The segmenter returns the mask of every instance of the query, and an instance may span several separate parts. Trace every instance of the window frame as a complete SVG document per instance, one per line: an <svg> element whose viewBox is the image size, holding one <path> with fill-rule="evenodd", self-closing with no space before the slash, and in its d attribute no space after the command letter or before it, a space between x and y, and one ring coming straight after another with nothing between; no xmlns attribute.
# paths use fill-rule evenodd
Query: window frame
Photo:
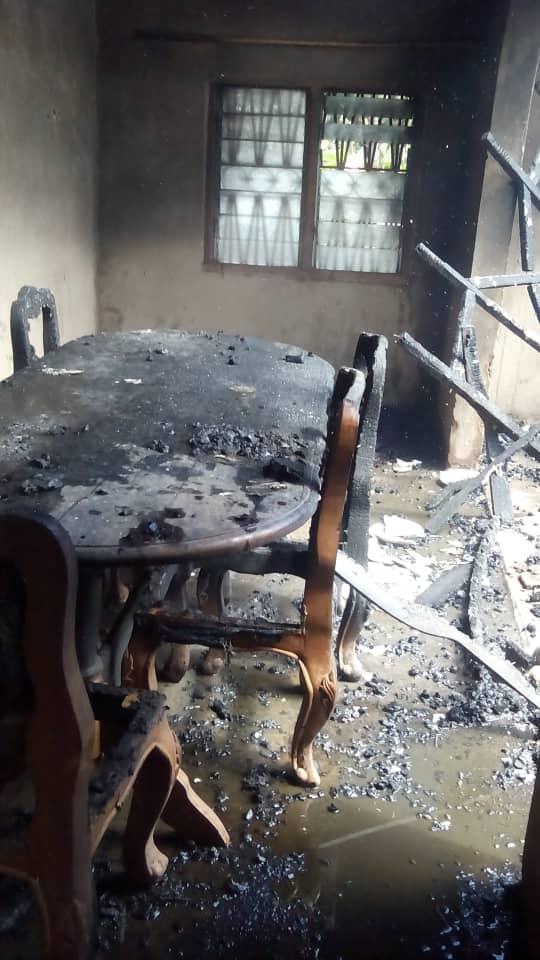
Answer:
<svg viewBox="0 0 540 960"><path fill-rule="evenodd" d="M406 286L410 282L414 241L414 223L409 223L417 194L419 141L420 121L417 97L405 90L400 90L403 96L410 97L414 110L415 139L410 148L403 200L401 260L399 271L390 273L380 272L319 269L313 265L317 220L319 173L319 148L323 117L324 98L327 93L343 88L338 84L319 86L306 86L301 84L251 83L242 80L213 83L208 100L206 181L203 267L210 272L234 273L246 276L278 274L319 281L368 283L395 286ZM222 119L222 91L232 87L255 89L293 89L301 91L306 95L306 103L298 264L293 266L273 266L225 263L218 260L215 253L219 214ZM390 91L370 87L370 92L386 94Z"/></svg>

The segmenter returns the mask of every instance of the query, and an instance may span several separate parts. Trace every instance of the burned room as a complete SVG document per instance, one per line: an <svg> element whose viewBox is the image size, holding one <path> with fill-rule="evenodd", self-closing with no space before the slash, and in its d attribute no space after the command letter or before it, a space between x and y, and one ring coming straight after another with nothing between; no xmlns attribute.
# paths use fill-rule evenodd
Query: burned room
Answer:
<svg viewBox="0 0 540 960"><path fill-rule="evenodd" d="M0 261L0 955L3 960L105 960L215 957L222 960L538 960L540 952L540 9L538 0L231 0L0 0L0 187L3 233Z"/></svg>

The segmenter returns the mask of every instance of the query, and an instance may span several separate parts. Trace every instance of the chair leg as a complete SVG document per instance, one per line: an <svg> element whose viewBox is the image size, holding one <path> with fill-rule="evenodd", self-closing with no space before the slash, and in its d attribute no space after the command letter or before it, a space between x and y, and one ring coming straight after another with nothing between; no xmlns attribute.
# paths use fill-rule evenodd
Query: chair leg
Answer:
<svg viewBox="0 0 540 960"><path fill-rule="evenodd" d="M303 701L294 731L292 749L292 763L294 774L303 785L320 785L320 776L313 757L313 740L329 718L336 700L337 688L335 671L332 664L324 661L323 657L320 662L305 655L299 660L303 694Z"/></svg>
<svg viewBox="0 0 540 960"><path fill-rule="evenodd" d="M190 666L190 655L191 649L188 645L180 644L173 644L171 647L167 660L160 671L160 680L167 683L176 683L180 681L188 670Z"/></svg>
<svg viewBox="0 0 540 960"><path fill-rule="evenodd" d="M95 927L95 892L92 879L90 855L76 849L79 845L75 837L72 850L68 850L69 841L64 833L64 838L56 843L50 838L50 849L55 851L53 856L44 857L39 865L38 892L42 913L45 921L48 946L47 956L52 960L88 960L93 954ZM60 877L58 863L60 859L67 864ZM62 844L67 857L63 857L60 852Z"/></svg>
<svg viewBox="0 0 540 960"><path fill-rule="evenodd" d="M189 645L176 644L171 646L169 656L160 671L160 681L171 683L176 683L181 680L190 667L190 659L191 649ZM189 577L189 572L179 570L175 576L167 593L167 600L173 603L179 610L187 610L186 582Z"/></svg>
<svg viewBox="0 0 540 960"><path fill-rule="evenodd" d="M174 736L168 725L167 720L163 720L157 733L156 745L145 761L134 784L131 805L124 837L124 865L129 878L137 884L147 884L163 875L168 865L168 857L156 847L154 836L156 826L173 788L179 763L178 753Z"/></svg>
<svg viewBox="0 0 540 960"><path fill-rule="evenodd" d="M50 960L85 960L90 954L94 943L95 895L91 867L91 842L88 818L88 779L86 763L82 756L73 764L68 753L54 761L46 747L47 741L42 734L42 729L35 722L30 725L28 734L32 777L35 785L36 805L30 831L29 854L31 870L36 883L46 929ZM90 743L84 742L84 754L88 749Z"/></svg>
<svg viewBox="0 0 540 960"><path fill-rule="evenodd" d="M199 573L197 584L197 597L200 609L207 614L218 617L222 615L224 607L230 599L230 575L228 571L213 571L202 568ZM209 649L204 656L201 666L201 673L208 676L214 675L223 669L225 662L222 649Z"/></svg>
<svg viewBox="0 0 540 960"><path fill-rule="evenodd" d="M362 666L356 652L356 642L369 614L369 605L365 599L351 588L339 629L336 645L339 679L347 681L355 681L362 678Z"/></svg>
<svg viewBox="0 0 540 960"><path fill-rule="evenodd" d="M222 822L212 810L193 790L187 776L180 768L181 752L179 743L167 724L168 735L173 740L175 751L175 775L169 797L161 814L161 818L174 829L178 836L202 845L217 846L226 846L229 842L229 836ZM157 681L155 669L155 654L159 644L159 639L156 633L146 629L135 628L127 653L123 681L126 685L144 689L157 689Z"/></svg>
<svg viewBox="0 0 540 960"><path fill-rule="evenodd" d="M147 690L158 690L155 662L156 654L160 644L160 640L156 630L141 627L136 624L133 629L127 650L124 656L122 666L122 685Z"/></svg>

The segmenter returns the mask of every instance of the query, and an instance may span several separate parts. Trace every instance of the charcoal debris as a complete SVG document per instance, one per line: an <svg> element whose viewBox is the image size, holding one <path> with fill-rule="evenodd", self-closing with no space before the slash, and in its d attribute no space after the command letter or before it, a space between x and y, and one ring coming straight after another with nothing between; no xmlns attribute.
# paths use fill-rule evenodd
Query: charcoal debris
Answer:
<svg viewBox="0 0 540 960"><path fill-rule="evenodd" d="M243 430L229 424L202 424L197 422L193 426L193 432L189 440L190 449L195 454L207 454L245 457L251 459L262 460L278 456L300 457L304 456L304 444L299 437L293 435L285 437L273 431L255 431Z"/></svg>

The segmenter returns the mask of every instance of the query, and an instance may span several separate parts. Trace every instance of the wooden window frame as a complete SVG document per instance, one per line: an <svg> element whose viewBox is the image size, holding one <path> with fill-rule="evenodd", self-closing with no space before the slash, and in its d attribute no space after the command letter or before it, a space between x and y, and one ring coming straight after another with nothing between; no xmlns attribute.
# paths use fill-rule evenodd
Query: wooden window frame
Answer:
<svg viewBox="0 0 540 960"><path fill-rule="evenodd" d="M206 200L203 268L207 271L248 276L273 274L319 281L364 283L403 287L409 285L413 248L413 230L408 226L417 190L410 158L417 155L418 132L417 99L403 90L403 96L409 96L414 105L415 144L410 146L403 202L401 260L399 271L390 273L369 271L325 270L313 266L317 220L319 172L319 149L325 93L330 87L296 85L287 87L273 83L248 84L244 81L236 83L232 82L212 84L209 97L206 178ZM298 264L293 266L273 266L225 263L217 259L215 254L219 212L222 118L222 91L232 87L248 87L252 89L295 89L306 93L306 104ZM340 84L331 86L337 90Z"/></svg>

